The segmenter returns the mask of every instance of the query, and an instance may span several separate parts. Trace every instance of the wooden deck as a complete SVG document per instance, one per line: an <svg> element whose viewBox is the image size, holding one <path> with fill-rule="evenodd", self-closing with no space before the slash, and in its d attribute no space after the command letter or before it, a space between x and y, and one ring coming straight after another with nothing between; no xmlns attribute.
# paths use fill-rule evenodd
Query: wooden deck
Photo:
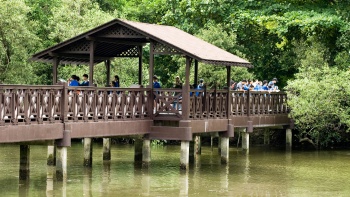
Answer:
<svg viewBox="0 0 350 197"><path fill-rule="evenodd" d="M63 131L67 130L71 132L71 138L124 136L141 135L146 138L155 139L192 140L192 135L209 132L219 132L232 138L233 128L286 126L290 124L286 102L286 94L282 92L275 93L263 92L241 92L225 90L190 90L186 93L186 89L117 88L75 87L69 87L64 85L44 86L0 85L0 143L6 143L55 140L63 138ZM182 100L182 94L190 95L188 101Z"/></svg>

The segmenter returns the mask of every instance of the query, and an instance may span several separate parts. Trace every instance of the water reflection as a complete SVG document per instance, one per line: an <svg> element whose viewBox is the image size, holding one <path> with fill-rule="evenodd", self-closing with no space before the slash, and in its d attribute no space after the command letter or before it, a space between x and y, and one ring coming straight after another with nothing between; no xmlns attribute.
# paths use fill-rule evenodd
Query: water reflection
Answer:
<svg viewBox="0 0 350 197"><path fill-rule="evenodd" d="M92 183L92 168L84 167L83 182L83 196L90 197L92 197L91 185Z"/></svg>
<svg viewBox="0 0 350 197"><path fill-rule="evenodd" d="M151 177L149 173L149 170L147 169L143 169L139 172L141 172L141 181L142 195L145 196L150 196L150 191Z"/></svg>
<svg viewBox="0 0 350 197"><path fill-rule="evenodd" d="M83 167L81 160L82 144L76 144L70 148L68 156L68 182L55 181L55 167L46 167L46 153L46 148L41 146L32 147L31 154L31 172L30 181L18 181L19 154L7 154L18 150L18 146L0 147L0 186L0 196L122 196L350 196L349 182L350 171L347 164L350 157L349 151L335 151L303 152L297 151L289 152L258 147L250 149L249 153L239 150L230 152L230 162L226 165L220 164L220 155L215 151L211 152L211 147L203 147L202 155L198 156L189 171L179 172L179 146L170 146L163 148L153 149L152 166L148 169L136 168L133 164L133 149L125 146L120 146L112 152L112 162L103 162L98 153L93 160L93 169ZM95 152L101 151L103 146L95 148Z"/></svg>
<svg viewBox="0 0 350 197"><path fill-rule="evenodd" d="M223 190L227 192L229 188L229 165L227 164L223 165L222 164L222 169L220 175L220 179L222 191Z"/></svg>
<svg viewBox="0 0 350 197"><path fill-rule="evenodd" d="M30 182L28 178L27 180L19 180L19 185L18 190L19 194L18 192L19 197L25 197L29 196L29 186Z"/></svg>
<svg viewBox="0 0 350 197"><path fill-rule="evenodd" d="M103 161L103 165L102 180L100 190L101 193L105 193L108 194L110 182L111 182L111 161Z"/></svg>
<svg viewBox="0 0 350 197"><path fill-rule="evenodd" d="M243 149L242 154L246 156L243 159L245 160L244 164L245 162L244 171L244 183L248 183L250 178L250 159L249 150L244 150Z"/></svg>
<svg viewBox="0 0 350 197"><path fill-rule="evenodd" d="M55 195L53 193L54 189L54 178L55 172L56 170L54 166L47 166L47 170L46 187L46 195L47 197L51 197Z"/></svg>
<svg viewBox="0 0 350 197"><path fill-rule="evenodd" d="M187 171L180 171L179 182L180 191L179 196L188 196L189 188L189 175L188 177L189 172Z"/></svg>

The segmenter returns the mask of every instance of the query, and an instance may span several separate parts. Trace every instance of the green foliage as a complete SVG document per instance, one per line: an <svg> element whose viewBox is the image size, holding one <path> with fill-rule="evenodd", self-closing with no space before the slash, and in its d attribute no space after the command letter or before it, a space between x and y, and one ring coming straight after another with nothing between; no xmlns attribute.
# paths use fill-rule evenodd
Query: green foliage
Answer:
<svg viewBox="0 0 350 197"><path fill-rule="evenodd" d="M162 146L168 142L165 140L152 140L151 143L152 146Z"/></svg>
<svg viewBox="0 0 350 197"><path fill-rule="evenodd" d="M52 16L49 20L48 28L52 30L49 35L49 39L50 39L57 43L73 37L77 35L95 27L113 19L113 18L110 14L106 13L100 9L97 3L93 3L89 0L77 0L73 1L69 0L60 0L59 6L52 8Z"/></svg>
<svg viewBox="0 0 350 197"><path fill-rule="evenodd" d="M39 41L32 28L33 22L27 19L27 14L30 9L23 1L17 0L9 1L1 0L0 3L0 74L0 82L16 84L14 83L28 84L32 83L34 78L32 68L27 60L34 51Z"/></svg>
<svg viewBox="0 0 350 197"><path fill-rule="evenodd" d="M298 55L301 59L301 65L298 73L295 79L288 82L287 91L288 89L288 104L291 109L290 117L296 121L297 128L300 132L300 138L309 137L321 146L327 146L331 143L339 141L341 132L349 131L350 125L350 104L349 100L350 92L350 88L345 79L349 79L350 72L342 70L336 67L329 67L324 58L325 50L324 46L314 42L310 45L304 43L298 45L299 48Z"/></svg>

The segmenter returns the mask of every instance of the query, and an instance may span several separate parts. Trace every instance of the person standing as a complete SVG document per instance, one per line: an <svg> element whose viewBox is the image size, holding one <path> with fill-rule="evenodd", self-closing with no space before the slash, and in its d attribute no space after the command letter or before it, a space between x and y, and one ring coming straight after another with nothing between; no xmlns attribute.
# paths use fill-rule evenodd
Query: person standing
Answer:
<svg viewBox="0 0 350 197"><path fill-rule="evenodd" d="M276 85L277 81L277 78L273 78L272 81L271 80L268 84L269 91L276 91L277 87Z"/></svg>
<svg viewBox="0 0 350 197"><path fill-rule="evenodd" d="M244 80L240 81L237 85L236 89L239 91L241 91L245 90L244 87L246 86L247 80Z"/></svg>
<svg viewBox="0 0 350 197"><path fill-rule="evenodd" d="M158 83L158 78L155 74L153 77L153 88L161 88L161 86L159 82ZM158 108L156 100L157 96L161 94L160 93L158 90L155 94L154 92L154 108L155 106L154 110L154 114Z"/></svg>
<svg viewBox="0 0 350 197"><path fill-rule="evenodd" d="M196 89L199 90L206 88L203 86L205 86L204 81L205 80L201 79L199 80L199 84L198 84ZM196 94L197 98L200 94L200 92L197 91Z"/></svg>
<svg viewBox="0 0 350 197"><path fill-rule="evenodd" d="M175 82L173 87L179 89L183 88L182 87L182 83L179 76L178 75L175 79Z"/></svg>
<svg viewBox="0 0 350 197"><path fill-rule="evenodd" d="M68 80L69 84L69 86L79 86L79 83L77 79L79 78L75 75L72 75L70 79Z"/></svg>
<svg viewBox="0 0 350 197"><path fill-rule="evenodd" d="M89 86L88 76L89 75L85 74L83 76L83 82L79 85L82 86Z"/></svg>
<svg viewBox="0 0 350 197"><path fill-rule="evenodd" d="M119 76L117 75L114 76L114 81L112 81L112 86L115 87L120 87L120 85Z"/></svg>
<svg viewBox="0 0 350 197"><path fill-rule="evenodd" d="M175 97L173 104L173 106L176 110L176 106L178 106L178 110L182 109L181 108L182 97L180 95L180 97L176 99ZM182 83L179 76L178 75L175 79L175 82L173 87L177 89L181 89L182 87ZM174 95L175 96L179 95L180 94L179 92L175 92ZM175 104L180 103L177 105Z"/></svg>

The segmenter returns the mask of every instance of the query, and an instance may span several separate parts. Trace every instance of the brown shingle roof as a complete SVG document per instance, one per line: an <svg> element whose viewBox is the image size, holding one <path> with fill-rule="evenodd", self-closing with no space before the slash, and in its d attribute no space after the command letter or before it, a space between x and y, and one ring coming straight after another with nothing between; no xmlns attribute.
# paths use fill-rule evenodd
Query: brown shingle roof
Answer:
<svg viewBox="0 0 350 197"><path fill-rule="evenodd" d="M125 55L129 55L129 57L133 57L137 56L134 44L126 44L127 42L136 43L146 43L153 40L176 51L205 63L221 65L251 67L252 65L247 61L241 58L202 40L175 27L162 25L151 24L118 19L115 19L91 30L33 55L32 60L47 62L51 62L53 59L53 54L59 54L62 63L76 63L80 64L89 63L89 54L87 38L90 37L94 38L108 35L111 39L123 40L123 42L109 43L105 42L101 42L96 46L95 53L96 58L95 63L103 62L103 59L108 59ZM119 28L122 34L115 35L115 31ZM134 35L124 39L124 31L127 35L131 34ZM75 50L80 50L78 54L73 52Z"/></svg>
<svg viewBox="0 0 350 197"><path fill-rule="evenodd" d="M141 31L151 37L151 36L158 41L165 43L172 46L180 51L186 53L196 59L203 62L213 63L215 62L225 64L232 64L249 65L251 64L247 61L220 48L213 45L194 36L175 27L171 26L160 25L129 21L125 20L120 20L123 22Z"/></svg>

